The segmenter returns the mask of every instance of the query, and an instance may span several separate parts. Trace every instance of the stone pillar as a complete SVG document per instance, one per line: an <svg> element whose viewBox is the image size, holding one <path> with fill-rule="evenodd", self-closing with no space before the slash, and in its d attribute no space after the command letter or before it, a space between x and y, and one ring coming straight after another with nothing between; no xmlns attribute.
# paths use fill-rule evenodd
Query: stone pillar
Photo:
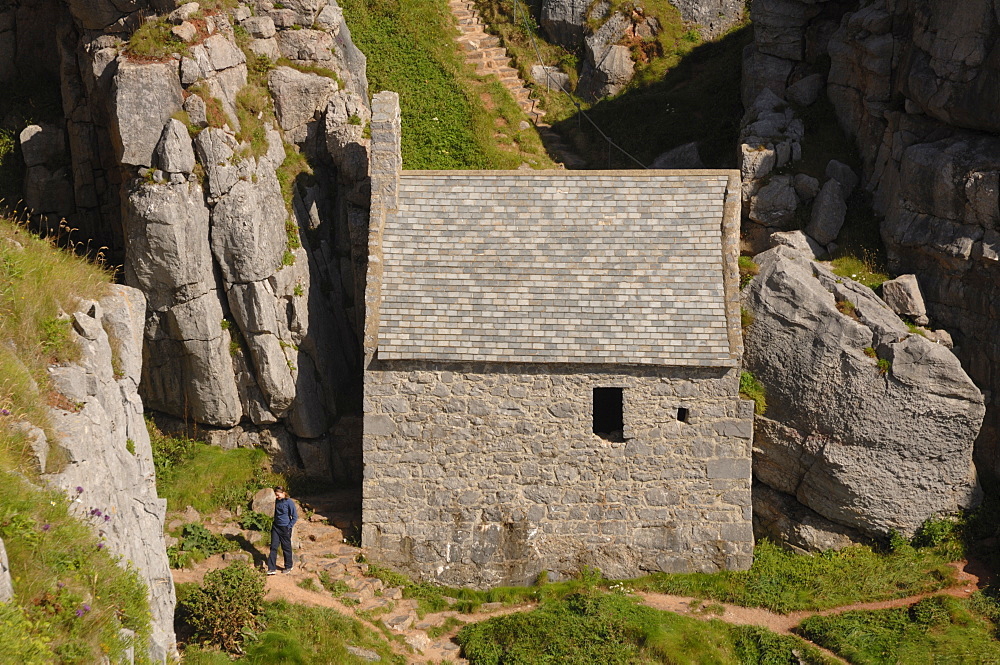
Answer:
<svg viewBox="0 0 1000 665"><path fill-rule="evenodd" d="M366 368L377 350L383 268L382 253L382 235L387 217L397 211L398 199L399 175L402 167L401 148L401 125L398 93L384 91L375 95L372 102L371 139L370 154L371 202L368 237L368 263L365 293L365 321L363 345L365 357L364 364Z"/></svg>
<svg viewBox="0 0 1000 665"><path fill-rule="evenodd" d="M729 175L724 203L722 224L723 280L730 354L738 367L742 362L743 344L741 317L740 280L738 262L740 250L741 198L741 175L739 171L732 171Z"/></svg>

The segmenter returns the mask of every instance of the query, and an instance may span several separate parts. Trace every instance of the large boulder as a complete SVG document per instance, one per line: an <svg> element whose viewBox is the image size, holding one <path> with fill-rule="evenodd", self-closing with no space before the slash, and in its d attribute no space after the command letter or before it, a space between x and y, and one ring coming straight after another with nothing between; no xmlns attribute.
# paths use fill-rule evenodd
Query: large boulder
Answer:
<svg viewBox="0 0 1000 665"><path fill-rule="evenodd" d="M113 111L112 115L113 127L111 135L121 163L136 166L151 166L154 151L161 137L163 127L172 114L180 110L184 101L177 62L171 60L163 63L137 63L121 57L113 79L112 94Z"/></svg>
<svg viewBox="0 0 1000 665"><path fill-rule="evenodd" d="M970 506L978 500L978 487L972 464L972 449L984 416L984 398L948 349L909 332L906 326L870 289L834 274L802 252L780 246L754 257L760 271L743 293L743 305L755 319L745 335L745 366L765 385L768 411L755 422L754 475L768 487L791 496L826 519L869 535L884 535L894 531L910 535L928 517Z"/></svg>

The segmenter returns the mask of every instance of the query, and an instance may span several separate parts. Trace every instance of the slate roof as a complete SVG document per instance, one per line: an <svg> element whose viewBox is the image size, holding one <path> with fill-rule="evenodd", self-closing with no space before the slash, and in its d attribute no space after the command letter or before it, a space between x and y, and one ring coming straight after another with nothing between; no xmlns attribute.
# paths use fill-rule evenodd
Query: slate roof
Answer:
<svg viewBox="0 0 1000 665"><path fill-rule="evenodd" d="M378 352L382 359L733 366L727 327L723 277L722 220L728 172L587 171L567 172L495 171L484 172L406 171L400 173L398 211L388 216L383 235L383 277Z"/></svg>

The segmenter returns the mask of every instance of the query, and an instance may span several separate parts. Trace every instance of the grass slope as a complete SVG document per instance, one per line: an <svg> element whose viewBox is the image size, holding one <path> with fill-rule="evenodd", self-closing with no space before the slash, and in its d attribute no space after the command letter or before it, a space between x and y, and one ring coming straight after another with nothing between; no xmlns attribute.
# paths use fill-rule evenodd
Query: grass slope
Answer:
<svg viewBox="0 0 1000 665"><path fill-rule="evenodd" d="M44 429L48 428L47 403L57 403L58 396L51 393L46 368L49 363L74 360L80 351L70 340L71 323L64 313L70 311L79 298L97 298L104 292L110 280L108 272L66 251L60 250L50 241L38 238L10 219L0 218L0 342L0 409L9 413L0 417L0 468L29 470L32 456L25 437L15 423L20 420L26 420Z"/></svg>
<svg viewBox="0 0 1000 665"><path fill-rule="evenodd" d="M80 352L70 337L70 321L64 317L80 297L99 298L110 278L105 271L33 235L9 219L0 219L0 533L9 557L15 593L14 602L0 606L0 654L5 662L90 664L108 657L115 663L132 646L140 663L144 662L150 623L145 586L133 570L124 570L104 548L96 530L73 515L65 495L42 490L27 481L44 470L34 467L30 446L19 426L24 420L47 430L47 403L60 404L60 396L51 391L46 368L50 363L73 360ZM58 448L52 448L50 467L59 465ZM127 637L120 629L134 630L135 637Z"/></svg>
<svg viewBox="0 0 1000 665"><path fill-rule="evenodd" d="M557 663L568 665L651 663L709 663L713 664L764 663L824 663L829 661L816 650L795 637L780 636L760 628L732 626L716 620L704 621L642 606L625 594L590 593L575 594L564 599L545 603L536 610L497 617L461 628L457 638L463 649L463 654L474 665L528 664Z"/></svg>
<svg viewBox="0 0 1000 665"><path fill-rule="evenodd" d="M1000 663L1000 643L996 638L997 604L981 595L965 600L944 596L929 597L907 608L866 611L853 611L831 616L814 616L804 621L796 631L858 665L881 665L885 664L920 665L931 662L954 663Z"/></svg>
<svg viewBox="0 0 1000 665"><path fill-rule="evenodd" d="M751 607L761 607L780 613L802 610L820 610L852 603L885 600L939 590L953 583L956 571L946 564L953 559L954 550L948 546L917 548L902 546L893 552L879 553L866 546L853 546L840 551L806 555L793 554L764 539L756 545L753 566L747 571L724 571L716 573L669 574L658 573L633 581L632 586L638 589L710 599Z"/></svg>
<svg viewBox="0 0 1000 665"><path fill-rule="evenodd" d="M533 128L521 130L519 124L524 117L514 100L495 79L476 77L459 53L453 19L444 0L345 0L341 3L355 42L368 58L368 76L372 92L387 90L399 92L402 117L402 148L404 169L513 169L526 162L536 167L552 167L552 162L547 157Z"/></svg>

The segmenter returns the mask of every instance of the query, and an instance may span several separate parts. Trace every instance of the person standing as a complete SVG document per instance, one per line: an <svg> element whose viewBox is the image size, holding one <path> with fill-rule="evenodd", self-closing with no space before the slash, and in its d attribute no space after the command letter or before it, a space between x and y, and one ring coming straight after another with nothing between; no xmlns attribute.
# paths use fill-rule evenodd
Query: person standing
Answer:
<svg viewBox="0 0 1000 665"><path fill-rule="evenodd" d="M284 566L283 573L291 573L293 566L293 559L291 541L293 527L298 519L298 513L294 502L289 498L287 493L283 487L277 485L274 489L276 499L271 534L270 552L267 563L268 568L267 575L272 575L277 572L276 567L278 548L281 547L284 559Z"/></svg>

